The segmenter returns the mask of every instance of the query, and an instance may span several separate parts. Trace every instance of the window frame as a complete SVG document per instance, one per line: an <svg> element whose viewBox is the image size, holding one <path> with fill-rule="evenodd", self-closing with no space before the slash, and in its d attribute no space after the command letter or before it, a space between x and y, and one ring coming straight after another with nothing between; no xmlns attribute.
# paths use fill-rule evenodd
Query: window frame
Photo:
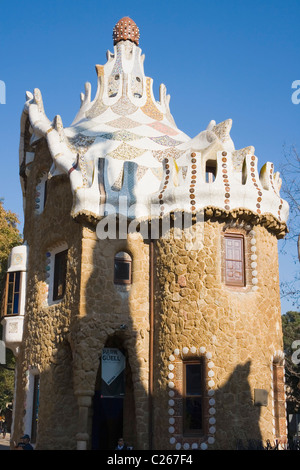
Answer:
<svg viewBox="0 0 300 470"><path fill-rule="evenodd" d="M182 435L185 437L200 437L204 435L206 430L205 427L205 371L206 373L205 361L203 357L195 359L188 359L182 362L183 368L183 373L182 408ZM201 423L202 427L194 430L189 428L187 425L186 399L192 397L201 399L201 412L202 410ZM200 365L201 369L201 375L200 394L194 395L187 395L187 365Z"/></svg>
<svg viewBox="0 0 300 470"><path fill-rule="evenodd" d="M224 280L226 286L237 287L246 287L246 267L245 244L245 237L243 234L239 233L228 232L224 234ZM240 261L227 258L227 239L233 239L237 240L237 239L241 241L241 259ZM234 280L230 281L227 276L227 261L241 262L241 269L242 277L241 281Z"/></svg>
<svg viewBox="0 0 300 470"><path fill-rule="evenodd" d="M118 256L118 254L116 254L114 258L114 284L117 285L124 285L128 286L132 284L132 260L129 254L127 259L125 256ZM116 275L116 271L115 264L119 262L125 264L129 265L129 274L128 279L122 279L117 277Z"/></svg>
<svg viewBox="0 0 300 470"><path fill-rule="evenodd" d="M54 254L53 278L52 299L53 302L57 302L62 300L65 294L66 288L67 262L68 264L68 249L64 249L64 250L58 252ZM57 260L64 255L65 261L65 272L63 282L63 292L62 294L58 294L58 289L59 283L58 274L59 268L57 264Z"/></svg>
<svg viewBox="0 0 300 470"><path fill-rule="evenodd" d="M8 317L19 316L20 314L21 295L22 293L22 271L9 271L6 275L5 287L4 298L3 311L2 309L1 316L4 317ZM8 304L9 287L9 283L10 285L9 276L14 275L13 285L12 302ZM18 304L17 313L13 313L14 307L14 299L16 292L18 295ZM19 276L19 288L18 292L15 291L16 281L16 277L17 273ZM12 313L8 313L8 305L12 304Z"/></svg>

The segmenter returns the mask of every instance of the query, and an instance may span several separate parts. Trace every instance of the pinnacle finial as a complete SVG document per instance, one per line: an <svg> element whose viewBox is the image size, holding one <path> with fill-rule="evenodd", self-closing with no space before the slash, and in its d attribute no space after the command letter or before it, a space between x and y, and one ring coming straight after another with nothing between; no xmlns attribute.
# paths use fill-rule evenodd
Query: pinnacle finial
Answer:
<svg viewBox="0 0 300 470"><path fill-rule="evenodd" d="M113 35L114 45L121 41L129 40L133 42L137 45L139 45L139 40L140 36L139 29L136 24L131 18L128 17L124 17L118 21L113 30Z"/></svg>

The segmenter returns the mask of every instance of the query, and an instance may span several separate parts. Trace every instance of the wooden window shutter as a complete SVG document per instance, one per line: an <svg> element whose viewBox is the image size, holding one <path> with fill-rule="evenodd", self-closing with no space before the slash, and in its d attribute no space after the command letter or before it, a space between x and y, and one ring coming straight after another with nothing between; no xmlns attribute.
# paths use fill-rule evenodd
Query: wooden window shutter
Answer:
<svg viewBox="0 0 300 470"><path fill-rule="evenodd" d="M242 235L229 234L225 236L225 282L227 285L238 286L245 286L245 271L244 248L244 239Z"/></svg>

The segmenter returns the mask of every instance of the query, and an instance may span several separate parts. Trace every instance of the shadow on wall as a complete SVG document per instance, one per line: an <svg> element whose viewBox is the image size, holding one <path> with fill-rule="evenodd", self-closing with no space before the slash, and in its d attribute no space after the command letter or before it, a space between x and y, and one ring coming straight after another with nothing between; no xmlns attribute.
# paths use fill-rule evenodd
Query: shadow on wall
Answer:
<svg viewBox="0 0 300 470"><path fill-rule="evenodd" d="M216 414L217 426L216 447L224 449L237 449L237 442L244 443L247 447L247 444L250 440L261 441L262 437L259 424L261 407L254 405L253 399L249 382L249 377L251 365L251 361L247 361L244 365L237 365L224 386L217 390L216 395Z"/></svg>
<svg viewBox="0 0 300 470"><path fill-rule="evenodd" d="M92 249L88 255L90 261L81 267L86 276L86 282L84 291L86 315L77 319L75 341L77 349L84 351L84 355L90 358L85 362L76 362L74 372L82 377L86 374L90 377L94 375L94 391L87 429L90 439L87 447L96 450L114 450L117 444L118 438L123 437L128 444L134 448L147 448L148 440L147 430L148 406L148 396L140 377L144 373L141 369L141 351L147 342L146 331L144 341L142 329L136 319L132 318L131 313L134 303L134 313L141 316L142 306L140 312L136 307L135 299L140 295L142 299L148 297L148 281L146 292L140 291L134 281L134 277L142 261L135 261L138 257L134 247L126 240L104 240L96 240ZM104 348L116 348L125 356L124 383L124 391L120 384L116 387L107 387L102 381L102 364L101 357ZM115 269L115 255L121 252L130 253L132 260L133 283L126 285L116 285L114 277ZM91 248L89 239L85 247L86 251ZM117 382L121 378L117 376L113 383ZM86 386L83 382L82 387Z"/></svg>

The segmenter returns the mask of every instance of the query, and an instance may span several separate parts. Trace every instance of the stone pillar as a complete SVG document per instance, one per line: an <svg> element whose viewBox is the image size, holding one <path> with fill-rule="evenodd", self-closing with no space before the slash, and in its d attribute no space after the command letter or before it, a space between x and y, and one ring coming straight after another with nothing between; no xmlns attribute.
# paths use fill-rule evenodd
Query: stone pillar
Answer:
<svg viewBox="0 0 300 470"><path fill-rule="evenodd" d="M85 391L81 391L76 393L77 397L79 410L78 425L78 431L76 435L77 445L77 450L88 450L88 443L90 438L89 429L89 412L92 405L92 397L95 392Z"/></svg>

